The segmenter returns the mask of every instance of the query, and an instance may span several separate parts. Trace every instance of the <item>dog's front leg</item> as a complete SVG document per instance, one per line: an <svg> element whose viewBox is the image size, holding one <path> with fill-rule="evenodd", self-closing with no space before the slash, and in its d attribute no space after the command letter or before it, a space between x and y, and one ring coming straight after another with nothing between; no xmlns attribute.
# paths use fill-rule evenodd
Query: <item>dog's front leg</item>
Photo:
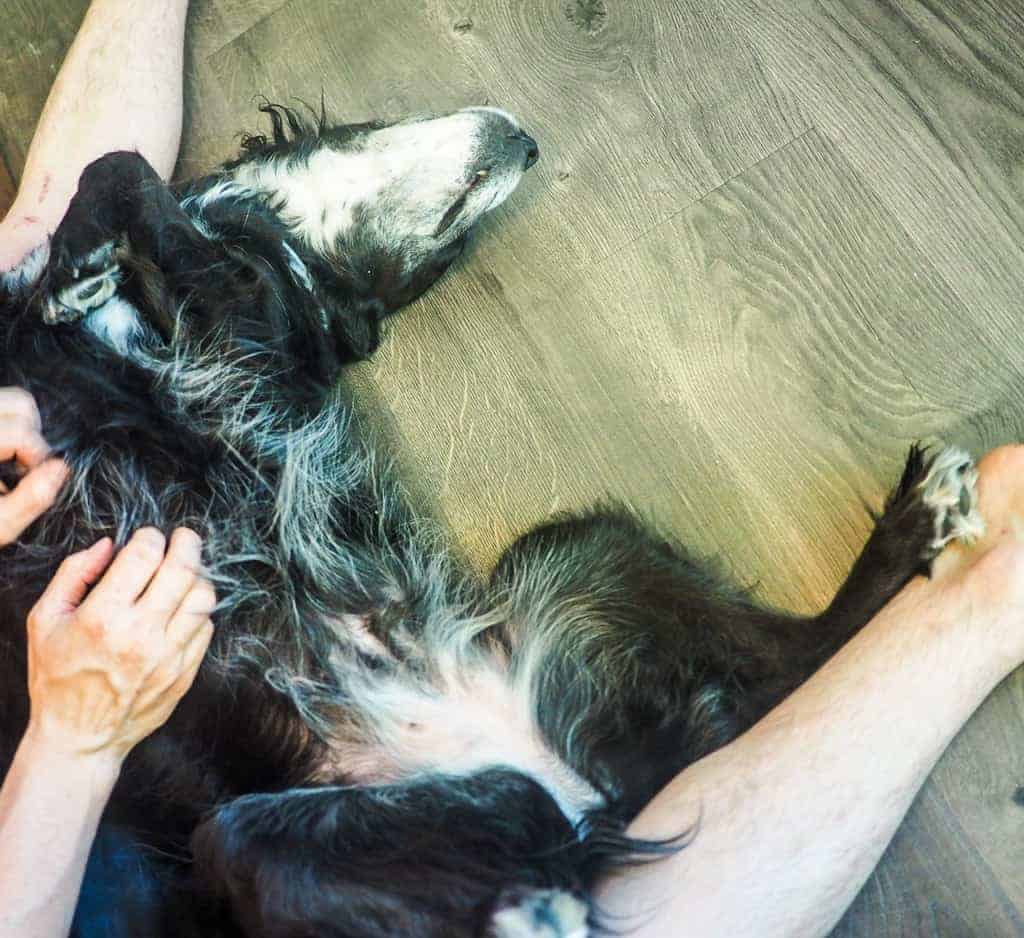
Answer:
<svg viewBox="0 0 1024 938"><path fill-rule="evenodd" d="M135 152L118 151L104 155L86 167L66 213L51 239L50 254L44 286L47 296L43 309L44 319L50 324L74 322L106 303L117 290L122 278L119 257L128 249L160 266L162 258L171 252L194 246L200 236L188 221L172 192L144 158Z"/></svg>
<svg viewBox="0 0 1024 938"><path fill-rule="evenodd" d="M833 653L874 616L910 579L919 574L930 574L932 563L947 543L957 539L968 543L983 533L984 525L977 508L977 473L973 461L967 453L955 447L946 447L931 455L916 445L910 450L901 480L888 498L885 508L846 581L825 613L819 618L825 654Z"/></svg>

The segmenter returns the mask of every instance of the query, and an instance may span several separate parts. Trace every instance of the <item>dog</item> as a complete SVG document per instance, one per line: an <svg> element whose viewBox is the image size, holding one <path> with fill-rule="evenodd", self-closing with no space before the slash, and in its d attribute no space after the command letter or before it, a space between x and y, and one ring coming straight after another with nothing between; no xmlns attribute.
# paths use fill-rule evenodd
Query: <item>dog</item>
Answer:
<svg viewBox="0 0 1024 938"><path fill-rule="evenodd" d="M538 156L537 144L502 110L475 107L432 119L340 126L267 103L272 134L245 138L238 159L184 187L167 187L137 153L111 153L89 166L52 242L0 281L4 350L0 383L25 386L39 403L47 437L73 470L57 505L4 553L0 567L0 686L5 694L0 757L9 762L27 719L24 618L63 557L108 534L121 544L139 526L191 526L204 537L204 564L219 593L215 638L195 683L167 724L130 754L106 817L146 849L152 885L143 899L125 895L118 913L129 935L381 938L581 938L606 924L589 896L594 882L614 868L685 848L688 831L667 842L639 842L624 833L630 820L674 775L743 732L815 671L952 540L980 533L973 462L960 449L910 450L905 469L848 578L826 611L809 618L763 607L675 539L614 502L551 519L513 542L485 581L462 567L433 527L415 516L381 445L362 430L338 375L343 366L373 354L387 318L426 290L458 257L475 222L509 196Z"/></svg>

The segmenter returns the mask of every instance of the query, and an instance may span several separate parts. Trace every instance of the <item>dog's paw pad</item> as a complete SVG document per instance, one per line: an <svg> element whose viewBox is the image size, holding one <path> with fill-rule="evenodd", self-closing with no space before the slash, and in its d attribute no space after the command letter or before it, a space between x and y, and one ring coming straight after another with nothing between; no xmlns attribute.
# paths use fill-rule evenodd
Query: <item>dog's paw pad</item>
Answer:
<svg viewBox="0 0 1024 938"><path fill-rule="evenodd" d="M521 888L507 890L500 898L488 932L489 938L586 938L589 934L587 905L571 893L557 890Z"/></svg>
<svg viewBox="0 0 1024 938"><path fill-rule="evenodd" d="M120 269L116 261L114 245L110 243L96 249L79 262L61 265L62 276L53 275L54 285L44 304L43 317L47 324L69 323L77 321L108 302L117 291L121 277ZM56 286L60 281L64 281L66 285Z"/></svg>
<svg viewBox="0 0 1024 938"><path fill-rule="evenodd" d="M953 539L969 544L984 534L985 526L977 507L977 488L978 474L972 459L965 451L954 447L941 449L932 461L919 487L923 503L931 510L934 518L934 536L929 545L929 552L936 554Z"/></svg>

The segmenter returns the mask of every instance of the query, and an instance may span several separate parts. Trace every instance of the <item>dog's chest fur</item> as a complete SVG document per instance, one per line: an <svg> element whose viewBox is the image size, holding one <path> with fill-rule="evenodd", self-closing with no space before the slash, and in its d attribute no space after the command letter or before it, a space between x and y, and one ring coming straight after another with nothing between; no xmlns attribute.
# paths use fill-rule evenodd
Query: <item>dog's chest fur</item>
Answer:
<svg viewBox="0 0 1024 938"><path fill-rule="evenodd" d="M331 620L332 627L351 636L353 645L341 644L335 661L339 679L348 689L358 708L336 721L322 775L326 780L341 777L358 785L390 783L432 771L463 776L490 768L508 767L526 774L545 787L572 823L578 823L587 811L602 806L603 797L550 749L538 729L530 675L518 673L506 654L494 647L468 655L447 655L443 649L431 648L429 660L421 659L413 665L396 663L368 632L360 616L342 615ZM374 666L366 666L366 651L377 658ZM363 655L352 655L352 646L359 647Z"/></svg>

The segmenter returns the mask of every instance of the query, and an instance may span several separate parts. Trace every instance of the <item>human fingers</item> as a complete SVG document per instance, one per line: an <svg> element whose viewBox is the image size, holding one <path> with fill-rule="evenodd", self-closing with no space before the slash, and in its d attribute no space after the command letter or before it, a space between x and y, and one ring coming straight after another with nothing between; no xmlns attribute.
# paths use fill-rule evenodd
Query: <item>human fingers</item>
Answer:
<svg viewBox="0 0 1024 938"><path fill-rule="evenodd" d="M21 419L4 419L0 414L0 461L14 460L25 469L30 469L40 464L50 454L50 448L38 428Z"/></svg>
<svg viewBox="0 0 1024 938"><path fill-rule="evenodd" d="M184 647L190 643L196 633L202 629L208 621L216 606L216 594L211 584L203 579L198 579L183 599L167 627L167 636L171 643L178 647Z"/></svg>
<svg viewBox="0 0 1024 938"><path fill-rule="evenodd" d="M33 396L23 388L17 387L5 387L0 389L0 420L9 417L27 424L37 431L41 430L41 419Z"/></svg>
<svg viewBox="0 0 1024 938"><path fill-rule="evenodd" d="M154 576L164 559L165 536L156 528L143 528L137 531L117 555L104 575L81 606L82 613L108 615L110 611L123 609L135 603Z"/></svg>
<svg viewBox="0 0 1024 938"><path fill-rule="evenodd" d="M113 554L113 544L109 538L104 538L87 549L68 556L61 564L56 573L29 614L29 630L36 632L48 632L64 617L79 605L90 587L101 575L108 565Z"/></svg>
<svg viewBox="0 0 1024 938"><path fill-rule="evenodd" d="M180 674L168 691L168 696L176 702L186 693L193 683L211 642L214 632L214 626L208 618L195 632L184 649L181 658Z"/></svg>
<svg viewBox="0 0 1024 938"><path fill-rule="evenodd" d="M12 543L39 517L54 503L69 473L69 467L60 459L50 459L35 467L17 483L13 490L0 496L0 547Z"/></svg>
<svg viewBox="0 0 1024 938"><path fill-rule="evenodd" d="M195 631L181 649L168 649L168 656L160 666L152 672L149 684L136 699L136 707L122 743L125 752L160 727L169 717L181 699L192 685L199 670L213 635L213 624L207 618Z"/></svg>
<svg viewBox="0 0 1024 938"><path fill-rule="evenodd" d="M153 627L164 629L197 581L201 563L201 540L196 533L186 528L179 528L172 534L166 555L155 575L138 602L138 611L146 623Z"/></svg>

